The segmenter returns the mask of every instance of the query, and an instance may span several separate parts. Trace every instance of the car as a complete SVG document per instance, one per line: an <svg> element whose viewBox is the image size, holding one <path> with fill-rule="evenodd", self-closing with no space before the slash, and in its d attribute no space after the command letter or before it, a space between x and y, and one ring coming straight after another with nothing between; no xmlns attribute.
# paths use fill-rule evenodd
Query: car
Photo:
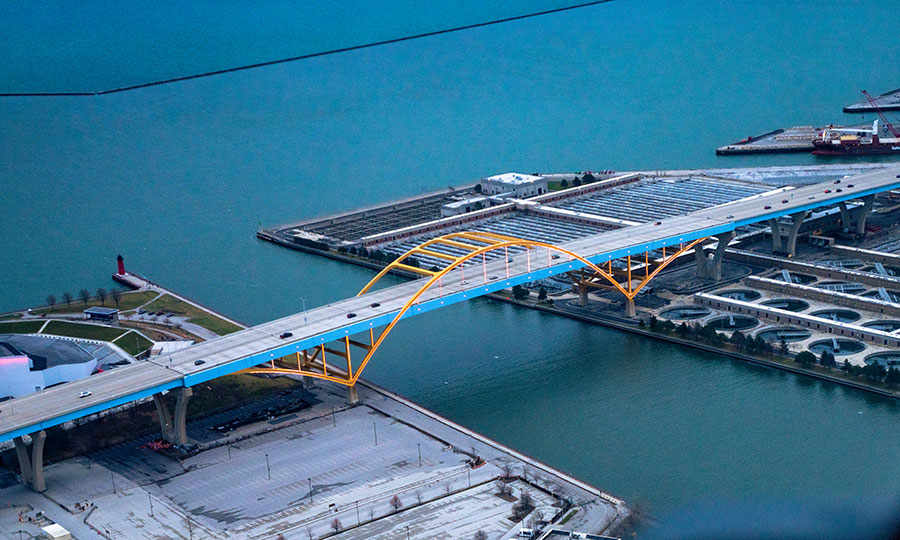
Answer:
<svg viewBox="0 0 900 540"><path fill-rule="evenodd" d="M854 184L849 184L845 187L849 188L853 188L854 186Z"/></svg>
<svg viewBox="0 0 900 540"><path fill-rule="evenodd" d="M763 207L765 208L763 209L767 209L766 210L773 208L771 206L767 205Z"/></svg>
<svg viewBox="0 0 900 540"><path fill-rule="evenodd" d="M831 190L827 189L823 192L826 194L832 193L831 192Z"/></svg>
<svg viewBox="0 0 900 540"><path fill-rule="evenodd" d="M196 366L197 366L205 364L205 360L199 359L194 362L195 367Z"/></svg>
<svg viewBox="0 0 900 540"><path fill-rule="evenodd" d="M789 202L788 199L785 199L780 202L783 204L785 204Z"/></svg>
<svg viewBox="0 0 900 540"><path fill-rule="evenodd" d="M358 315L356 313L352 313L352 312L347 314L347 318L350 319L354 318Z"/></svg>
<svg viewBox="0 0 900 540"><path fill-rule="evenodd" d="M833 181L834 184L840 184L842 180L838 179Z"/></svg>
<svg viewBox="0 0 900 540"><path fill-rule="evenodd" d="M469 283L469 281L467 280L462 280L461 283L461 285L468 285Z"/></svg>
<svg viewBox="0 0 900 540"><path fill-rule="evenodd" d="M810 200L816 199L815 198L815 196L813 195L811 195L807 198Z"/></svg>
<svg viewBox="0 0 900 540"><path fill-rule="evenodd" d="M897 176L896 174L896 178L900 178L900 174L898 174Z"/></svg>
<svg viewBox="0 0 900 540"><path fill-rule="evenodd" d="M284 332L278 336L282 339L286 339L289 338L293 336L293 333L291 332Z"/></svg>
<svg viewBox="0 0 900 540"><path fill-rule="evenodd" d="M734 215L728 215L727 214L726 219L733 219L734 217Z"/></svg>
<svg viewBox="0 0 900 540"><path fill-rule="evenodd" d="M835 190L838 193L840 193L844 191L840 188L839 188Z"/></svg>
<svg viewBox="0 0 900 540"><path fill-rule="evenodd" d="M83 391L79 393L79 398L83 398L88 397L92 395L92 392L88 391Z"/></svg>
<svg viewBox="0 0 900 540"><path fill-rule="evenodd" d="M137 310L138 315L139 314L145 314L146 312L146 310L142 308L141 308Z"/></svg>
<svg viewBox="0 0 900 540"><path fill-rule="evenodd" d="M653 224L656 226L657 226L661 225L661 221L658 221Z"/></svg>
<svg viewBox="0 0 900 540"><path fill-rule="evenodd" d="M380 307L381 304L377 302L375 302L370 305L371 308L375 308Z"/></svg>
<svg viewBox="0 0 900 540"><path fill-rule="evenodd" d="M493 275L489 275L488 278L490 280L495 280L499 278L497 277L499 276L491 274Z"/></svg>
<svg viewBox="0 0 900 540"><path fill-rule="evenodd" d="M560 255L558 254L552 254L551 258L555 260L560 258Z"/></svg>
<svg viewBox="0 0 900 540"><path fill-rule="evenodd" d="M168 318L172 317L174 314L171 312L169 312L165 314L165 317Z"/></svg>

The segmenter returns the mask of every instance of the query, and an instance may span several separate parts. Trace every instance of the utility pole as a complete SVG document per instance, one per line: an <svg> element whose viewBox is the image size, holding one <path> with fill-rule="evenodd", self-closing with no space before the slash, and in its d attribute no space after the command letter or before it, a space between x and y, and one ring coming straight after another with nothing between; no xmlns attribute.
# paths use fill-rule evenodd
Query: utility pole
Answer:
<svg viewBox="0 0 900 540"><path fill-rule="evenodd" d="M152 500L152 496L149 492L148 494L148 498L150 510L150 517L154 517L153 511Z"/></svg>
<svg viewBox="0 0 900 540"><path fill-rule="evenodd" d="M265 454L266 463L267 469L267 479L271 480L271 473L268 454Z"/></svg>
<svg viewBox="0 0 900 540"><path fill-rule="evenodd" d="M419 466L420 468L422 465L421 445L422 444L418 443L417 443L418 450Z"/></svg>
<svg viewBox="0 0 900 540"><path fill-rule="evenodd" d="M376 447L378 443L377 438L377 430L376 423L373 422L373 428L375 445Z"/></svg>
<svg viewBox="0 0 900 540"><path fill-rule="evenodd" d="M193 540L192 529L192 525L190 517L187 517L188 526L189 530L189 536L190 540Z"/></svg>
<svg viewBox="0 0 900 540"><path fill-rule="evenodd" d="M118 493L117 492L114 475L114 471L110 471L111 475L112 486L114 491L114 494Z"/></svg>
<svg viewBox="0 0 900 540"><path fill-rule="evenodd" d="M310 503L314 502L313 501L313 493L311 481L311 477L308 478L309 488L309 493Z"/></svg>

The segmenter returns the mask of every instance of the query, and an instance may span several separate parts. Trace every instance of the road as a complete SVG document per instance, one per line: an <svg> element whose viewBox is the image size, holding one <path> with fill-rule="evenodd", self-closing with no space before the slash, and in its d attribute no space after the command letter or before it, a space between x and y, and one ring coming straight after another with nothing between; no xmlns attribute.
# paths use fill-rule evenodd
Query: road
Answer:
<svg viewBox="0 0 900 540"><path fill-rule="evenodd" d="M0 442L180 386L191 386L324 343L388 324L423 283L419 280L415 280L332 303L194 345L175 353L51 388L4 404L0 408ZM827 182L775 193L763 194L685 215L593 235L559 246L599 264L631 254L636 254L734 230L738 227L893 189L900 188L900 168L891 168L855 176L837 185ZM529 256L517 256L506 268L502 260L488 264L482 272L469 270L468 281L448 277L440 287L430 289L404 317L412 316L519 284L584 267L579 261L568 261L566 256L554 260L544 251ZM291 340L279 339L282 332L293 332ZM80 391L93 392L88 398L78 398ZM499 277L494 280L484 279L491 274Z"/></svg>

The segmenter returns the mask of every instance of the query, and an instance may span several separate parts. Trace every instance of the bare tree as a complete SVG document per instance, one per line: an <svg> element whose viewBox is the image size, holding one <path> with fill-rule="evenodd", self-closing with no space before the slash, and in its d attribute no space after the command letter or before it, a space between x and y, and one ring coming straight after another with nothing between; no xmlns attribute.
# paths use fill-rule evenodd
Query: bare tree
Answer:
<svg viewBox="0 0 900 540"><path fill-rule="evenodd" d="M540 508L536 508L532 514L532 518L534 526L539 526L544 519L544 513Z"/></svg>
<svg viewBox="0 0 900 540"><path fill-rule="evenodd" d="M115 303L117 308L119 307L119 302L121 298L122 294L122 290L116 287L110 290L109 294Z"/></svg>
<svg viewBox="0 0 900 540"><path fill-rule="evenodd" d="M403 507L403 503L397 494L396 494L390 499L389 503L393 508L395 512L400 510L399 509Z"/></svg>
<svg viewBox="0 0 900 540"><path fill-rule="evenodd" d="M307 528L306 533L307 531L308 540L313 540L314 536L311 528Z"/></svg>
<svg viewBox="0 0 900 540"><path fill-rule="evenodd" d="M374 519L374 508L372 507L370 507L368 513L370 522L371 521Z"/></svg>
<svg viewBox="0 0 900 540"><path fill-rule="evenodd" d="M527 465L523 465L522 474L522 479L526 481L526 483L529 479L529 478L530 471Z"/></svg>
<svg viewBox="0 0 900 540"><path fill-rule="evenodd" d="M47 296L46 301L48 305L52 308L56 305L57 301L57 299L55 296L51 294L51 295Z"/></svg>
<svg viewBox="0 0 900 540"><path fill-rule="evenodd" d="M533 506L534 501L532 496L529 491L523 489L520 495L519 503L524 506Z"/></svg>
<svg viewBox="0 0 900 540"><path fill-rule="evenodd" d="M422 495L421 491L417 489L415 492L415 494L418 504L421 504L422 502Z"/></svg>
<svg viewBox="0 0 900 540"><path fill-rule="evenodd" d="M512 464L507 462L508 463L504 463L501 467L502 472L503 470L503 478L507 479L511 479L513 476L513 466Z"/></svg>
<svg viewBox="0 0 900 540"><path fill-rule="evenodd" d="M444 488L445 494L449 495L451 491L451 484L450 482L446 482L444 485Z"/></svg>
<svg viewBox="0 0 900 540"><path fill-rule="evenodd" d="M338 518L334 518L332 522L331 523L331 528L336 532L340 531L342 528L342 524Z"/></svg>
<svg viewBox="0 0 900 540"><path fill-rule="evenodd" d="M495 486L497 490L497 494L501 496L505 496L511 494L511 488L508 483L500 479L495 482Z"/></svg>
<svg viewBox="0 0 900 540"><path fill-rule="evenodd" d="M101 301L101 305L105 305L105 299L107 295L107 293L106 289L102 288L97 288L96 293L97 297L99 297Z"/></svg>
<svg viewBox="0 0 900 540"><path fill-rule="evenodd" d="M475 540L486 540L488 539L488 535L482 530L478 530L475 534L473 538Z"/></svg>
<svg viewBox="0 0 900 540"><path fill-rule="evenodd" d="M63 301L67 304L68 307L70 307L72 302L73 298L72 294L68 292L64 292L62 296Z"/></svg>
<svg viewBox="0 0 900 540"><path fill-rule="evenodd" d="M79 299L83 302L85 306L87 306L90 299L90 292L86 289L81 289L78 294Z"/></svg>

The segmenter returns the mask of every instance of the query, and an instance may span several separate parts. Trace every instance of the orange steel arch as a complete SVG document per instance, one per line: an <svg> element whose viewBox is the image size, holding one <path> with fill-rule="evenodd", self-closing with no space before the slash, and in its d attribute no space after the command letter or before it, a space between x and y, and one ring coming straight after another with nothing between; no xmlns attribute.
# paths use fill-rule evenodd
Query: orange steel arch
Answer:
<svg viewBox="0 0 900 540"><path fill-rule="evenodd" d="M511 247L544 248L548 250L548 267L552 266L549 256L549 251L557 251L583 263L601 277L608 281L628 298L633 299L644 285L679 255L706 239L704 237L682 246L666 259L635 288L631 286L630 278L627 290L612 275L580 255L566 249L544 242L527 240L486 232L458 232L431 239L409 250L383 269L356 296L364 295L382 278L395 268L431 276L428 280L404 305L376 339L370 328L370 346L345 338L346 353L338 352L339 356L346 359L348 369L336 369L332 366L331 371L347 374L345 378L328 374L328 367L324 360L325 352L329 350L323 345L318 346L311 359L304 355L310 362L316 359L320 351L322 355L323 372L302 369L299 354L297 352L297 368L276 368L273 360L269 368L251 368L244 371L250 373L274 373L297 374L326 380L349 386L354 385L378 348L407 311L418 301L420 297L445 276L468 261L492 251ZM423 269L401 262L416 254L427 255L448 260L450 264L437 271ZM455 257L426 249L430 246L439 244L449 245L470 251L464 255ZM354 371L350 358L350 344L367 350L365 357Z"/></svg>

